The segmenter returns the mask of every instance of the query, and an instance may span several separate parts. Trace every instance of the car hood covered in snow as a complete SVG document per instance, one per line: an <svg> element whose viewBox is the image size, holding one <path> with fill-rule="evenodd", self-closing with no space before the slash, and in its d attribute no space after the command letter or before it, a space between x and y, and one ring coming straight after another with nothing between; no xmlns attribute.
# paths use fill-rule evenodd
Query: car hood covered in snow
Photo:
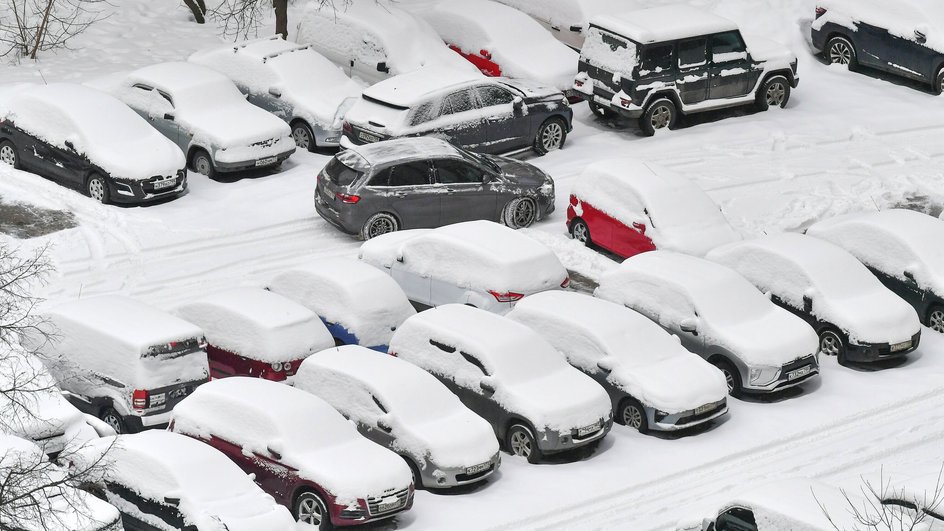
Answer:
<svg viewBox="0 0 944 531"><path fill-rule="evenodd" d="M761 36L741 32L746 42L751 58L756 61L760 61L781 64L787 64L797 61L797 55L786 46L780 43Z"/></svg>
<svg viewBox="0 0 944 531"><path fill-rule="evenodd" d="M560 432L566 432L572 429L588 426L600 420L609 418L611 411L610 400L604 389L590 377L569 366L536 378L499 385L494 396L495 400L513 414L523 415L535 423L535 428L540 431L547 429Z"/></svg>
<svg viewBox="0 0 944 531"><path fill-rule="evenodd" d="M818 349L818 337L811 327L798 317L781 308L771 305L770 310L751 319L739 322L722 324L702 322L706 324L703 335L706 343L719 345L731 351L749 364L772 367L779 367L799 358L815 354Z"/></svg>
<svg viewBox="0 0 944 531"><path fill-rule="evenodd" d="M408 449L411 439L429 450L429 455L434 464L443 467L465 467L483 463L491 460L500 449L493 430L487 421L469 411L459 411L452 415L432 419L428 422L407 425L403 424L394 428L398 440L403 439Z"/></svg>

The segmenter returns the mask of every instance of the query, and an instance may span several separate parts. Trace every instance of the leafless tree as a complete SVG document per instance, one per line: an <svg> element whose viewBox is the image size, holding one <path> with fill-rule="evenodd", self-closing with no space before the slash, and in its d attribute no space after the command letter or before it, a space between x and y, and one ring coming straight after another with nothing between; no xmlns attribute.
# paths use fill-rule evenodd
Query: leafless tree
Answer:
<svg viewBox="0 0 944 531"><path fill-rule="evenodd" d="M944 521L944 466L938 473L936 484L926 490L917 490L905 484L893 486L882 471L877 482L863 478L857 494L853 496L844 491L842 493L846 503L845 511L854 523L854 531L917 531L935 528ZM835 514L836 508L827 508L817 499L819 506L836 531L853 531L845 528L836 522Z"/></svg>
<svg viewBox="0 0 944 531"><path fill-rule="evenodd" d="M105 17L104 7L109 4L109 0L4 0L0 5L0 56L13 55L35 59L40 52L69 47L69 41L83 32L95 22Z"/></svg>

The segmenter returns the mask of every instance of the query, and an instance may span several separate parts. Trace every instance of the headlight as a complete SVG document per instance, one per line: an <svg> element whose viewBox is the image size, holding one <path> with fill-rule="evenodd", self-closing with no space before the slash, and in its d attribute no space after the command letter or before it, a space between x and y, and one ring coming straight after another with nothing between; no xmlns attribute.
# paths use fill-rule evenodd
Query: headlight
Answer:
<svg viewBox="0 0 944 531"><path fill-rule="evenodd" d="M750 383L757 385L767 385L776 379L781 369L780 367L774 367L759 366L750 368Z"/></svg>
<svg viewBox="0 0 944 531"><path fill-rule="evenodd" d="M554 196L554 184L552 180L546 180L539 190L539 193L544 196Z"/></svg>

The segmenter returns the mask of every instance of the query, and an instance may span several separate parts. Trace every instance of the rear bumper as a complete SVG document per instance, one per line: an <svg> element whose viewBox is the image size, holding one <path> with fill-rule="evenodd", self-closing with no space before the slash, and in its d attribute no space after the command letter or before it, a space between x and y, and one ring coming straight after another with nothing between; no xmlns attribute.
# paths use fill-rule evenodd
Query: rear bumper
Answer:
<svg viewBox="0 0 944 531"><path fill-rule="evenodd" d="M353 236L358 234L362 224L357 224L342 213L328 207L320 198L316 189L314 199L315 209L319 216L337 229L345 233Z"/></svg>

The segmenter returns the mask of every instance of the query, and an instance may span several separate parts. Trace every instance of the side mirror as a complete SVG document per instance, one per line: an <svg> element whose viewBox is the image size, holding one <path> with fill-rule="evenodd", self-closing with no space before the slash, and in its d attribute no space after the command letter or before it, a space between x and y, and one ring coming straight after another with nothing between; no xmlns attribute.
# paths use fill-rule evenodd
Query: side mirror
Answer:
<svg viewBox="0 0 944 531"><path fill-rule="evenodd" d="M485 377L480 380L479 386L486 395L491 395L495 393L495 389L494 382L489 377Z"/></svg>
<svg viewBox="0 0 944 531"><path fill-rule="evenodd" d="M602 372L609 373L614 369L615 361L612 357L608 356L602 358L597 362L597 366Z"/></svg>
<svg viewBox="0 0 944 531"><path fill-rule="evenodd" d="M74 152L76 151L76 150L72 141L66 140L64 143L65 147Z"/></svg>
<svg viewBox="0 0 944 531"><path fill-rule="evenodd" d="M644 235L646 232L647 227L645 223L637 222L633 222L632 225L633 229L637 230L639 233Z"/></svg>
<svg viewBox="0 0 944 531"><path fill-rule="evenodd" d="M694 318L689 318L681 320L680 327L681 331L695 335L699 334L698 333L698 320Z"/></svg>
<svg viewBox="0 0 944 531"><path fill-rule="evenodd" d="M764 292L764 296L770 300L772 301L773 300L773 296L772 292L768 290L769 291Z"/></svg>
<svg viewBox="0 0 944 531"><path fill-rule="evenodd" d="M390 69L385 61L381 62L378 62L377 67L377 71L384 73L389 73Z"/></svg>
<svg viewBox="0 0 944 531"><path fill-rule="evenodd" d="M913 271L909 270L905 270L903 273L906 279L913 283L916 283L915 277Z"/></svg>
<svg viewBox="0 0 944 531"><path fill-rule="evenodd" d="M404 258L402 254L398 254L396 258L396 261L400 263L404 263Z"/></svg>
<svg viewBox="0 0 944 531"><path fill-rule="evenodd" d="M389 414L381 416L377 419L376 424L377 428L384 432L389 433L393 430L390 421Z"/></svg>
<svg viewBox="0 0 944 531"><path fill-rule="evenodd" d="M583 28L581 27L583 26L575 25L574 26L570 26L569 30L572 32L577 33L581 33Z"/></svg>
<svg viewBox="0 0 944 531"><path fill-rule="evenodd" d="M178 497L165 496L164 498L164 502L166 505L175 506L179 506L181 499Z"/></svg>
<svg viewBox="0 0 944 531"><path fill-rule="evenodd" d="M255 481L257 476L256 475L255 473L249 473L248 476L250 480Z"/></svg>
<svg viewBox="0 0 944 531"><path fill-rule="evenodd" d="M808 313L812 312L813 302L813 298L809 295L804 295L803 298L804 312Z"/></svg>
<svg viewBox="0 0 944 531"><path fill-rule="evenodd" d="M275 87L270 87L268 91L269 94L277 98L281 98L282 94L281 90Z"/></svg>
<svg viewBox="0 0 944 531"><path fill-rule="evenodd" d="M280 442L272 441L267 446L267 451L273 458L277 460L281 460L282 456L282 446Z"/></svg>
<svg viewBox="0 0 944 531"><path fill-rule="evenodd" d="M919 44L925 44L927 41L927 36L929 32L929 27L925 24L921 24L916 27L914 32L915 38Z"/></svg>
<svg viewBox="0 0 944 531"><path fill-rule="evenodd" d="M175 115L171 113L165 113L163 116L164 119L170 121L174 121L175 119Z"/></svg>

